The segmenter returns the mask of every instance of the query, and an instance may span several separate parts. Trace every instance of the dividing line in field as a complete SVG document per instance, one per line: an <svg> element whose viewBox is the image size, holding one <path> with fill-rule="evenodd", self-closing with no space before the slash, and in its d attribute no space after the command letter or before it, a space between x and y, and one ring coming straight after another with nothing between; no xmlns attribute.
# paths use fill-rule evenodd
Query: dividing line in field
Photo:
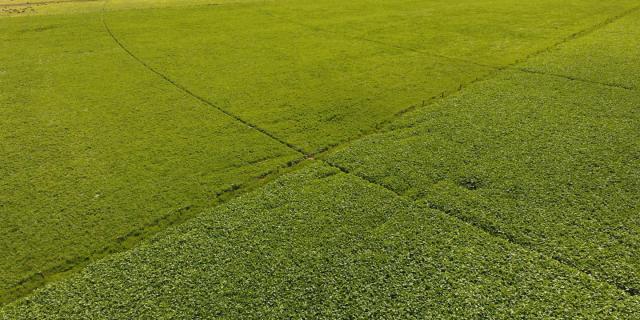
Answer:
<svg viewBox="0 0 640 320"><path fill-rule="evenodd" d="M46 283L51 282L52 278L77 271L95 260L113 253L120 252L130 248L122 244L128 242L137 243L153 234L146 231L151 228L164 230L168 227L180 224L187 221L198 213L191 210L192 206L188 205L171 211L167 214L150 223L119 237L115 243L106 246L85 256L76 257L64 263L34 274L25 278L16 285L0 295L0 305L12 302L29 294ZM236 187L221 191L216 196L217 202L214 206L237 195L257 188L267 183L276 177L288 172L300 169L312 155L300 148L278 137L266 130L216 105L186 88L155 69L131 52L114 34L106 22L105 16L107 0L103 5L101 18L105 29L114 42L125 52L148 70L165 80L181 91L203 103L217 110L252 129L261 133L275 141L300 154L298 158L282 164L256 178L254 182L248 182ZM101 0L84 0L88 1L103 1ZM79 2L75 0L65 2Z"/></svg>
<svg viewBox="0 0 640 320"><path fill-rule="evenodd" d="M440 100L455 94L461 91L465 88L476 83L498 76L500 72L507 70L516 71L533 74L562 78L566 80L577 81L592 84L609 87L636 91L636 88L615 84L593 81L565 75L548 73L544 72L531 70L517 66L534 57L551 51L568 42L588 35L628 15L640 10L640 6L636 6L620 13L586 29L574 33L547 47L533 53L508 65L500 66L479 63L458 58L454 58L418 49L396 45L377 40L370 39L363 37L356 37L343 33L324 29L316 26L310 25L277 15L265 10L258 10L259 12L277 19L307 28L313 31L338 35L344 38L373 43L384 46L401 50L404 50L429 56L446 59L453 61L475 65L492 69L492 71L469 82L460 84L458 88L454 90L446 91L421 101L397 112L391 117L380 122L373 129L362 134L354 138L334 146L330 146L321 152L317 153L316 156L322 156L333 152L349 144L354 141L372 134L376 134L386 132L385 125L391 122L397 117L425 107L435 103Z"/></svg>
<svg viewBox="0 0 640 320"><path fill-rule="evenodd" d="M193 206L189 204L169 210L166 214L124 235L118 237L115 242L108 245L85 256L74 257L64 263L36 273L24 278L16 285L4 292L0 293L0 307L15 301L30 294L35 290L50 282L55 281L65 275L73 273L82 269L94 261L113 254L129 250L134 247L140 242L170 227L181 224L202 213L193 209ZM247 182L231 188L223 190L216 194L216 198L211 207L215 207L239 195L261 187L283 174L301 169L310 162L307 158L301 157L278 166L273 169L262 174L253 181Z"/></svg>
<svg viewBox="0 0 640 320"><path fill-rule="evenodd" d="M504 70L514 70L527 73L558 77L573 81L578 81L622 89L631 90L637 90L634 88L596 82L562 75L550 74L542 72L537 72L515 66L536 56L550 51L568 42L588 35L636 11L640 10L640 6L637 6L584 30L572 34L548 47L529 55L522 60L503 67L495 67L494 72L470 82L468 85L492 78ZM487 226L476 222L469 218L457 215L436 206L431 209L436 209L453 218L496 237L503 239L513 244L521 247L553 260L571 269L584 274L596 280L613 286L630 296L635 296L640 295L640 288L629 287L621 284L600 279L592 274L590 270L584 270L576 266L571 262L561 258L547 255L524 243L522 243L509 234L497 229L493 226ZM337 164L330 162L324 157L323 162L346 173L377 185L390 191L401 197L405 198L396 191L374 181L350 172L345 168ZM401 112L403 114L428 105L423 102L422 105L416 105L407 109L407 111ZM443 94L442 98L461 91L465 88L461 85L459 89L449 94ZM340 145L332 150L336 150L343 145L349 144L352 140ZM384 132L388 130L378 130L373 134ZM325 155L332 152L330 151L323 154ZM434 99L434 102L440 99Z"/></svg>
<svg viewBox="0 0 640 320"><path fill-rule="evenodd" d="M407 47L378 40L359 36L353 36L343 32L339 32L325 29L294 20L283 16L276 15L269 11L263 10L258 10L260 13L291 24L297 25L316 32L334 34L342 37L348 39L372 43L387 47L421 54L430 56L473 65L490 68L500 68L498 66L479 63L460 58L449 57L444 55L417 49L411 47Z"/></svg>
<svg viewBox="0 0 640 320"><path fill-rule="evenodd" d="M569 261L556 257L547 255L534 249L527 245L519 242L514 237L499 230L494 227L481 224L471 218L456 214L437 206L433 206L429 205L429 208L436 210L455 220L472 227L473 228L497 238L504 240L512 244L551 260L578 273L582 273L599 282L604 283L616 288L628 296L635 296L640 295L640 290L636 288L632 288L621 285L617 283L613 283L600 279L595 276L588 270L582 270ZM417 201L407 197L390 188L379 183L371 179L352 173L344 167L326 160L320 160L324 163L339 170L344 173L385 189L391 192L402 199L413 202Z"/></svg>
<svg viewBox="0 0 640 320"><path fill-rule="evenodd" d="M516 67L521 61L505 66L495 66L468 61L464 59L454 58L410 48L387 43L376 40L351 36L318 28L273 15L272 13L263 11L267 15L306 27L316 31L337 34L355 40L373 43L401 50L405 50L434 57L490 68L492 71L453 90L447 91L404 109L379 124L372 130L340 144L326 148L313 154L306 152L301 148L292 144L264 129L218 106L188 89L154 68L130 51L115 35L106 21L106 7L109 0L105 0L102 10L102 22L107 33L120 48L144 67L186 94L234 119L239 122L267 136L301 155L300 159L288 163L266 174L270 178L275 178L283 173L283 167L288 173L299 169L309 162L304 159L314 160L314 156L323 158L318 160L345 173L359 178L388 190L401 197L406 198L393 190L355 174L336 164L326 160L326 156L358 139L374 134L386 131L383 125L391 121L396 117L419 108L423 108L451 95L458 93L468 86L481 81L486 80L498 75L501 70L514 69L529 73L546 74ZM593 277L588 271L580 270L567 261L563 261L554 257L549 257L520 243L509 236L488 228L468 219L463 218L439 208L434 208L453 218L491 235L502 239L551 259L569 268ZM587 29L577 32L546 48L538 51L525 57L523 61L551 50L567 42L587 35L639 9L640 6L621 13ZM252 186L241 185L240 189L232 190L224 193L230 197L251 190ZM622 88L628 90L632 89L604 83L600 83L559 75L550 75L576 81L582 81L602 85ZM640 293L637 289L622 287L616 284L611 284L630 295L636 295ZM253 186L254 188L266 183L266 181ZM73 2L78 0L70 0L64 2Z"/></svg>
<svg viewBox="0 0 640 320"><path fill-rule="evenodd" d="M51 281L52 276L60 277L62 275L69 274L81 269L93 261L112 254L130 249L127 244L154 234L147 231L153 229L163 229L168 226L175 225L188 220L196 214L190 210L192 205L184 205L170 210L164 215L159 217L137 229L116 238L114 242L110 243L99 250L94 251L86 256L78 256L71 258L60 264L54 266L45 270L40 271L22 279L14 286L4 292L0 293L0 306L6 303L11 303L19 298L27 295L36 289Z"/></svg>
<svg viewBox="0 0 640 320"><path fill-rule="evenodd" d="M106 31L118 46L130 56L147 69L157 75L177 88L181 91L207 105L217 110L250 128L258 131L279 143L307 157L308 153L300 147L294 145L288 142L263 128L256 125L227 110L222 108L201 96L198 95L154 68L137 56L124 45L114 34L106 21L106 7L108 0L104 2L101 16L102 22Z"/></svg>
<svg viewBox="0 0 640 320"><path fill-rule="evenodd" d="M303 27L316 32L339 35L344 38L381 45L389 48L396 49L447 60L462 63L488 68L498 71L509 69L529 73L540 74L593 84L618 88L629 90L637 90L637 88L616 84L594 81L566 75L537 71L525 68L517 67L517 65L535 56L548 52L565 43L574 39L583 37L596 31L640 9L640 7L634 7L591 27L572 34L555 43L550 46L529 54L523 59L510 64L501 66L477 62L461 58L448 56L428 51L400 45L360 36L353 36L346 33L326 29L301 22L283 16L272 14L274 13L264 10L258 10L258 12L282 21ZM412 111L416 105L410 107L410 109L402 110L396 114L403 114ZM467 85L492 77L490 75L468 83ZM427 100L433 100L432 97Z"/></svg>
<svg viewBox="0 0 640 320"><path fill-rule="evenodd" d="M612 23L628 15L640 10L640 6L635 6L614 16L610 17L602 22L592 26L586 29L573 33L550 46L539 50L528 55L521 61L525 61L535 56L545 53L549 52L562 45L568 42L576 39L581 38L607 26Z"/></svg>

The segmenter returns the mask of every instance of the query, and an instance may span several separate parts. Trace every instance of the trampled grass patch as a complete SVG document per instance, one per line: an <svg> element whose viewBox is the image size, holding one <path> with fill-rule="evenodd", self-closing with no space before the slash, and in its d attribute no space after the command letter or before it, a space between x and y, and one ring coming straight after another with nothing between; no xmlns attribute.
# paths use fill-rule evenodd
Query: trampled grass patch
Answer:
<svg viewBox="0 0 640 320"><path fill-rule="evenodd" d="M523 66L527 69L539 72L551 73L586 80L600 82L640 90L640 10L610 25L578 40L569 42L548 53L530 60Z"/></svg>
<svg viewBox="0 0 640 320"><path fill-rule="evenodd" d="M434 210L423 208L380 187L326 166L315 165L294 174L287 175L261 189L233 200L224 206L214 209L134 250L102 260L67 280L56 283L15 304L5 308L0 315L12 319L82 319L88 314L95 318L171 318L182 319L205 318L253 319L309 318L318 319L354 318L440 318L459 319L482 318L505 319L522 318L625 319L640 311L639 300L625 296L622 292L554 261L497 238Z"/></svg>
<svg viewBox="0 0 640 320"><path fill-rule="evenodd" d="M0 134L0 303L55 272L66 269L103 250L145 231L141 229L180 219L215 203L219 194L249 182L301 156L286 147L183 93L146 70L117 47L103 29L98 14L0 19Z"/></svg>
<svg viewBox="0 0 640 320"><path fill-rule="evenodd" d="M411 114L394 124L395 130L366 138L332 156L329 160L358 175L457 216L505 238L534 249L627 290L636 293L640 287L640 222L637 214L640 207L640 118L637 111L640 100L639 92L546 76L509 72L469 88L443 102Z"/></svg>

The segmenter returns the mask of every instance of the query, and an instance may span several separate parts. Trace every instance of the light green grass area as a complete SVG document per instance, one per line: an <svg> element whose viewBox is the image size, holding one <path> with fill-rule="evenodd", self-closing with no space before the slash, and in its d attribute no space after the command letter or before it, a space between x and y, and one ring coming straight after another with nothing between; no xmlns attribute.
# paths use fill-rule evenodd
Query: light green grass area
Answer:
<svg viewBox="0 0 640 320"><path fill-rule="evenodd" d="M523 58L539 49L560 41L574 32L589 27L625 10L632 1L601 2L597 1L546 2L532 4L510 1L465 1L459 4L437 1L406 1L382 2L361 0L308 2L292 1L223 5L136 11L109 12L107 20L117 37L136 55L174 80L215 103L268 130L281 138L311 153L370 132L379 123L399 112L459 87L487 74L491 70L473 64L435 56L429 52L464 58L471 61L502 65ZM387 44L355 39L353 37L370 36ZM425 53L405 48L424 49Z"/></svg>
<svg viewBox="0 0 640 320"><path fill-rule="evenodd" d="M638 0L458 0L353 0L189 0L35 1L0 0L0 306L0 319L145 318L479 318L640 319L640 114L639 5ZM345 172L314 161L321 158Z"/></svg>
<svg viewBox="0 0 640 320"><path fill-rule="evenodd" d="M591 27L640 5L637 1L542 0L532 1L492 0L469 0L451 1L443 0L359 1L325 0L308 2L292 1L276 1L266 9L276 16L303 24L311 28L352 38L362 38L408 49L497 66L513 63L559 42L574 34Z"/></svg>
<svg viewBox="0 0 640 320"><path fill-rule="evenodd" d="M108 319L196 319L214 318L237 319L277 319L298 318L321 319L412 319L438 318L459 319L563 318L568 319L625 319L640 311L640 300L625 297L622 292L554 261L497 238L434 210L423 208L380 187L326 166L314 165L294 174L287 175L257 191L240 197L181 226L145 245L94 264L69 280L55 284L5 309L4 317L12 319L83 319L87 316Z"/></svg>
<svg viewBox="0 0 640 320"><path fill-rule="evenodd" d="M478 84L438 104L416 112L394 124L396 130L366 138L332 156L330 160L356 174L490 230L497 235L534 249L627 290L637 292L640 288L640 197L640 114L636 111L640 101L640 92L573 81L547 76L507 72L496 78Z"/></svg>
<svg viewBox="0 0 640 320"><path fill-rule="evenodd" d="M448 91L457 90L460 86L488 73L491 69L373 44L315 32L306 28L277 19L263 13L269 6L245 5L219 6L137 11L123 11L109 13L107 20L114 33L133 53L174 80L216 104L265 129L308 152L315 152L368 132L381 122L398 112Z"/></svg>
<svg viewBox="0 0 640 320"><path fill-rule="evenodd" d="M0 301L42 280L43 276L62 271L100 252L127 244L122 242L148 228L181 219L215 203L219 194L249 182L301 156L277 142L181 92L145 69L119 49L104 31L98 15L0 19L0 89L0 246Z"/></svg>
<svg viewBox="0 0 640 320"><path fill-rule="evenodd" d="M548 53L532 59L525 64L525 68L533 71L551 73L581 79L615 85L638 90L640 86L640 12L636 12L586 37L567 43Z"/></svg>

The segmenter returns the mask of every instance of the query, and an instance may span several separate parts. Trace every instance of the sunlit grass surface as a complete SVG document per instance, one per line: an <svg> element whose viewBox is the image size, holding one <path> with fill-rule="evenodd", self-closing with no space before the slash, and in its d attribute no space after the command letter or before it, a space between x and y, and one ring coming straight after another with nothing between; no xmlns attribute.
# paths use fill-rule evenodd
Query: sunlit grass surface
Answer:
<svg viewBox="0 0 640 320"><path fill-rule="evenodd" d="M635 1L409 1L117 1L25 2L0 0L0 259L0 303L18 301L4 309L8 318L152 317L309 318L361 317L366 318L636 318L640 285L639 231L640 131L638 79L639 17ZM215 208L220 202L255 188L254 192ZM265 183L290 170L296 171L265 187Z"/></svg>
<svg viewBox="0 0 640 320"><path fill-rule="evenodd" d="M640 93L623 89L573 81L555 77L517 72L506 72L496 78L482 82L439 104L416 112L395 123L393 131L364 139L337 153L330 160L356 174L386 186L402 194L455 215L529 248L539 251L595 276L631 290L640 290L640 243L638 219L640 176L640 118L636 110L640 102Z"/></svg>
<svg viewBox="0 0 640 320"><path fill-rule="evenodd" d="M85 314L98 318L231 318L235 319L298 318L328 319L345 318L502 318L626 318L638 311L638 300L626 300L623 293L574 270L477 229L435 210L427 209L378 186L326 166L315 165L282 178L258 191L241 197L205 214L149 243L127 253L104 260L88 268L80 275L39 292L34 296L6 309L6 317L14 319L53 318L82 319Z"/></svg>
<svg viewBox="0 0 640 320"><path fill-rule="evenodd" d="M39 17L35 20L0 20L5 51L0 51L0 87L0 145L2 152L0 163L0 210L3 221L0 225L0 244L3 253L0 258L0 291L5 294L13 287L65 269L123 240L131 233L170 220L175 220L215 204L219 193L237 188L301 156L296 152L178 90L141 66L113 44L96 15L75 15L60 17Z"/></svg>

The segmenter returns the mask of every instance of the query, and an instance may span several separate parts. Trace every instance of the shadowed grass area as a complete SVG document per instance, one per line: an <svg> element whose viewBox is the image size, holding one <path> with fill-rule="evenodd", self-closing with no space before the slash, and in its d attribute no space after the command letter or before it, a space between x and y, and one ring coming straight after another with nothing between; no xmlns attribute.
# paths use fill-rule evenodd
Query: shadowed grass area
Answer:
<svg viewBox="0 0 640 320"><path fill-rule="evenodd" d="M357 142L329 158L349 171L434 207L443 210L512 241L534 249L634 293L640 288L640 223L638 219L640 180L640 118L636 110L640 100L640 94L623 89L573 81L547 76L507 72L494 79L480 83L436 105L414 113L393 124L391 132L375 135Z"/></svg>
<svg viewBox="0 0 640 320"><path fill-rule="evenodd" d="M204 207L213 205L221 193L233 190L301 156L296 152L179 91L139 65L113 44L96 15L0 19L1 39L4 48L0 52L0 208L0 301L7 299L22 288L83 261L95 253L128 245L119 243L158 224L181 220Z"/></svg>
<svg viewBox="0 0 640 320"><path fill-rule="evenodd" d="M70 279L54 284L3 310L5 317L13 319L81 319L89 313L92 317L113 319L154 318L194 319L200 318L259 319L303 318L322 319L352 318L373 319L389 318L506 319L521 318L626 319L640 311L639 301L572 269L457 221L435 210L423 208L380 187L325 166L315 165L294 174L287 175L259 190L242 196L179 227L132 251L103 260Z"/></svg>

